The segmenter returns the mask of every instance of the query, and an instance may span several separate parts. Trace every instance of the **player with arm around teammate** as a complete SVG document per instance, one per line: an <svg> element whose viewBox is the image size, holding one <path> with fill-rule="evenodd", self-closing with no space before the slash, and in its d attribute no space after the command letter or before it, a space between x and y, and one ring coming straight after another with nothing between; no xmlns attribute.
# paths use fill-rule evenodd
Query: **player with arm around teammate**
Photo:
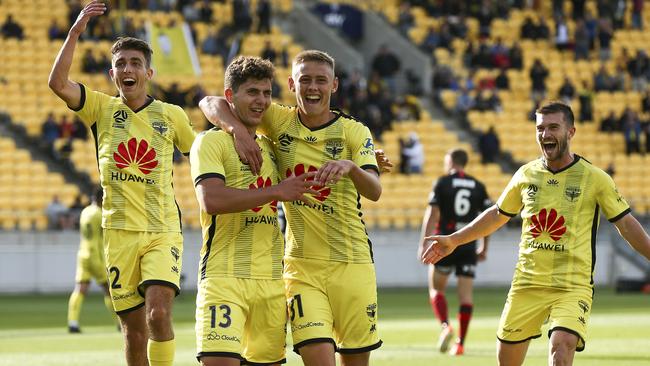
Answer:
<svg viewBox="0 0 650 366"><path fill-rule="evenodd" d="M242 162L236 153L232 136L223 131L214 129L200 133L192 146L190 156L192 176L201 210L201 221L203 236L198 284L196 320L197 357L203 366L233 366L241 364L277 365L285 362L285 346L287 314L281 263L284 255L284 241L278 224L277 201L307 200L303 193L317 193L309 188L313 184L305 180L315 173L289 177L278 184L278 173L271 141L264 136L256 134L256 129L271 101L271 84L274 69L271 63L258 57L239 57L234 59L225 71L225 95L232 109L255 139L264 158L259 175L252 173L250 167Z"/></svg>
<svg viewBox="0 0 650 366"><path fill-rule="evenodd" d="M462 229L452 234L426 237L428 243L421 258L424 263L435 263L462 244L491 234L519 212L523 220L518 262L497 332L497 356L499 365L520 365L524 362L530 340L541 336L541 326L548 317L550 324L548 365L571 365L576 351L582 351L586 345L587 328L594 291L593 273L595 264L595 244L600 211L614 224L621 235L637 252L650 260L650 237L631 213L629 206L619 193L609 175L570 150L570 142L576 132L571 107L559 102L550 102L537 110L536 137L543 157L522 166L515 174L495 205L490 208Z"/></svg>
<svg viewBox="0 0 650 366"><path fill-rule="evenodd" d="M309 206L298 199L284 204L288 224L284 274L295 351L300 354L305 365L335 366L335 351L340 354L341 364L347 366L368 366L370 352L381 345L377 330L377 306L376 283L371 244L363 224L359 195L375 200L379 199L381 192L373 140L367 127L339 111L330 109L331 94L337 90L338 82L334 75L334 60L322 51L308 50L298 54L292 64L292 75L289 79L289 89L296 94L297 107L288 107L272 104L264 114L261 126L275 144L280 175L284 177L305 172L316 172L313 189L319 192L311 197ZM253 139L247 135L242 124L231 112L224 98L207 96L199 105L210 122L221 124L224 130L234 134L236 146L252 146L250 154L241 154L252 167L261 161Z"/></svg>
<svg viewBox="0 0 650 366"><path fill-rule="evenodd" d="M423 218L422 237L418 251L419 258L424 250L425 237L432 234L449 234L461 228L491 205L484 185L475 178L465 173L464 169L468 161L468 153L461 149L454 149L445 154L444 161L446 175L438 179L431 194L428 207ZM458 314L459 326L459 335L451 350L452 355L462 355L464 351L464 343L473 309L472 289L477 260L485 260L489 238L483 237L478 248L476 241L459 247L450 255L434 265L429 266L429 292L431 307L442 326L437 348L443 353L447 351L454 336L453 329L449 322L445 292L450 273L454 272L458 280L458 293L460 305Z"/></svg>
<svg viewBox="0 0 650 366"><path fill-rule="evenodd" d="M154 72L151 66L151 49L145 41L128 37L118 39L112 47L112 67L108 72L120 95L113 97L90 89L68 78L77 41L91 18L103 14L106 9L105 4L92 0L81 12L69 32L50 72L49 86L80 118L92 131L96 141L101 186L104 190L102 226L104 230L104 244L113 307L120 318L126 346L126 358L128 366L172 366L175 350L175 344L172 323L172 306L174 297L180 293L180 279L183 245L180 214L175 201L172 182L174 146L188 154L195 135L188 118L182 108L156 100L145 92Z"/></svg>

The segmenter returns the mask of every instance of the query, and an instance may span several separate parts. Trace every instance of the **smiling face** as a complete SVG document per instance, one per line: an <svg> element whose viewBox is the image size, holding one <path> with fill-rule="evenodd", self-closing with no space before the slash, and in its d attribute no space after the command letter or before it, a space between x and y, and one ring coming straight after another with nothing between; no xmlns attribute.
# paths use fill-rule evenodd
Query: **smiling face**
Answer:
<svg viewBox="0 0 650 366"><path fill-rule="evenodd" d="M324 62L310 61L307 61L293 64L292 75L289 79L289 87L291 91L295 93L300 115L303 121L312 124L322 124L330 120L330 104L331 94L337 90L338 84L338 80L334 75L334 71L330 65Z"/></svg>
<svg viewBox="0 0 650 366"><path fill-rule="evenodd" d="M569 143L575 132L575 127L569 127L569 125L564 119L562 113L558 112L557 113L543 114L538 113L536 116L536 131L537 129L536 139L548 166L554 169L561 169L572 161L571 154L569 148Z"/></svg>
<svg viewBox="0 0 650 366"><path fill-rule="evenodd" d="M251 78L239 85L236 91L230 88L225 90L225 96L227 100L233 108L233 111L242 123L253 133L262 121L262 116L271 104L271 79L255 79Z"/></svg>
<svg viewBox="0 0 650 366"><path fill-rule="evenodd" d="M112 61L112 67L109 71L110 76L117 88L121 97L127 102L142 101L146 98L146 90L147 82L153 77L153 71L147 63L143 52L136 50L125 49L117 51L113 56Z"/></svg>

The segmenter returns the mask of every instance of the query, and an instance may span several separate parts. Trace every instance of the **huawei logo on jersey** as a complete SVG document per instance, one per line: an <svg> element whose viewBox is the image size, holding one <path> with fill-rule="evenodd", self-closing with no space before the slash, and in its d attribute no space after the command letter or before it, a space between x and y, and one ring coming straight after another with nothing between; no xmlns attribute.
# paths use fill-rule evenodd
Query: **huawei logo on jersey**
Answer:
<svg viewBox="0 0 650 366"><path fill-rule="evenodd" d="M152 148L150 148L147 141L143 139L138 143L137 138L131 138L126 144L123 142L119 144L117 150L113 155L116 165L120 169L126 168L131 164L136 164L141 172L144 174L148 174L158 165L158 161L156 159L156 151Z"/></svg>
<svg viewBox="0 0 650 366"><path fill-rule="evenodd" d="M563 216L559 216L556 210L551 208L548 213L546 209L542 209L538 214L531 217L532 224L529 229L533 237L535 238L539 237L542 233L546 232L554 241L558 241L566 231L566 227L564 226L565 220Z"/></svg>
<svg viewBox="0 0 650 366"><path fill-rule="evenodd" d="M314 196L315 199L321 202L325 201L331 192L331 188L323 186L318 185L314 185L309 188L319 192L319 196ZM305 173L305 166L302 164L297 164L294 168L292 173L291 167L286 170L286 177L289 177L293 175L297 176L301 175ZM316 172L318 169L315 167L310 165L307 170L307 172ZM313 181L315 178L311 177L306 180L309 181Z"/></svg>
<svg viewBox="0 0 650 366"><path fill-rule="evenodd" d="M256 182L249 185L249 189L257 189L266 187L270 187L272 184L271 178L269 177L265 179L261 177L258 177ZM275 200L270 202L270 206L273 211L273 212L277 212L277 204L278 202L279 201ZM255 212L259 212L262 208L262 205L257 207L250 209Z"/></svg>

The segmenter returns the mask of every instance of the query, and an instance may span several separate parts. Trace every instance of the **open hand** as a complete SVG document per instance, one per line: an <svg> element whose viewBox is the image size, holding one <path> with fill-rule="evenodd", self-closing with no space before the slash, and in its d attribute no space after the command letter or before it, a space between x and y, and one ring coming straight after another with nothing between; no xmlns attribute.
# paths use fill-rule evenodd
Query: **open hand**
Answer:
<svg viewBox="0 0 650 366"><path fill-rule="evenodd" d="M376 150L375 151L375 155L378 165L381 174L391 172L394 166L393 164L382 149L378 149Z"/></svg>
<svg viewBox="0 0 650 366"><path fill-rule="evenodd" d="M277 185L278 195L278 200L283 201L292 201L299 200L310 206L311 206L309 199L305 194L310 194L316 196L320 193L312 188L313 180L307 180L316 176L316 172L307 172L309 173L304 173L298 176L291 176L283 180Z"/></svg>
<svg viewBox="0 0 650 366"><path fill-rule="evenodd" d="M321 166L318 170L314 180L321 185L335 184L343 177L348 175L354 165L353 161L347 160L330 160Z"/></svg>
<svg viewBox="0 0 650 366"><path fill-rule="evenodd" d="M90 19L93 17L104 14L106 10L106 4L97 0L93 0L84 7L78 16L75 22L70 29L70 33L74 33L77 35L81 35L85 30Z"/></svg>
<svg viewBox="0 0 650 366"><path fill-rule="evenodd" d="M261 151L259 146L251 135L246 130L241 133L233 133L235 148L241 161L245 164L249 165L251 172L255 175L259 175L260 170L263 162Z"/></svg>
<svg viewBox="0 0 650 366"><path fill-rule="evenodd" d="M422 254L420 259L423 263L428 264L434 264L446 256L452 253L456 246L452 242L449 236L443 236L436 235L432 236L424 237L425 243L425 248ZM427 248L427 242L430 242L429 246Z"/></svg>

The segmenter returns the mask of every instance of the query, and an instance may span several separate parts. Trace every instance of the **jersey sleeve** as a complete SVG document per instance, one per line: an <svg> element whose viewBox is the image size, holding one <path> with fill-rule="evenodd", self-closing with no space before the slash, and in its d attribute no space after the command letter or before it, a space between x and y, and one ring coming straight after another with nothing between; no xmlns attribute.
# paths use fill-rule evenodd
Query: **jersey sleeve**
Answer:
<svg viewBox="0 0 650 366"><path fill-rule="evenodd" d="M262 117L262 122L258 129L258 133L260 133L270 137L273 140L277 140L278 135L282 134L282 121L285 121L287 115L293 113L292 108L276 103L272 103L269 107L265 112Z"/></svg>
<svg viewBox="0 0 650 366"><path fill-rule="evenodd" d="M201 181L208 178L219 178L225 181L224 156L224 143L217 138L217 133L213 131L206 131L199 134L192 145L190 153L190 167L192 179L195 186Z"/></svg>
<svg viewBox="0 0 650 366"><path fill-rule="evenodd" d="M192 124L184 110L181 107L175 106L169 110L171 110L170 115L175 126L174 145L184 154L189 153L196 135L192 127Z"/></svg>
<svg viewBox="0 0 650 366"><path fill-rule="evenodd" d="M516 216L519 213L523 206L520 188L520 182L523 175L522 167L514 175L497 201L497 205L499 212L507 216L512 217Z"/></svg>
<svg viewBox="0 0 650 366"><path fill-rule="evenodd" d="M111 98L111 97L103 93L91 90L90 90L83 84L79 84L81 94L79 107L73 110L76 114L83 122L86 126L91 126L97 122L101 116L102 110Z"/></svg>
<svg viewBox="0 0 650 366"><path fill-rule="evenodd" d="M378 166L375 155L373 139L369 129L361 123L356 123L354 128L351 130L351 134L347 137L352 159L353 162L362 169L371 169L375 171L379 174Z"/></svg>
<svg viewBox="0 0 650 366"><path fill-rule="evenodd" d="M600 187L599 193L596 195L596 199L606 218L611 222L616 222L627 214L631 212L630 206L618 191L612 178L606 173L601 171L598 175L596 187Z"/></svg>

